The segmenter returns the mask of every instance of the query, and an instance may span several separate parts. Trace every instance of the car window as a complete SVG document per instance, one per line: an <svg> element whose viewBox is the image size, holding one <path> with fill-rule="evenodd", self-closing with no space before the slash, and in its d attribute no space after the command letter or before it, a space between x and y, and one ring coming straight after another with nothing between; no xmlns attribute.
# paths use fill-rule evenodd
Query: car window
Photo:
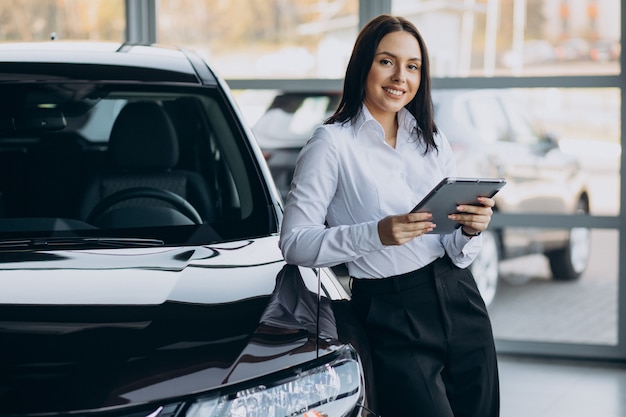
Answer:
<svg viewBox="0 0 626 417"><path fill-rule="evenodd" d="M504 141L510 140L509 133L509 128L506 116L502 107L498 101L492 96L475 96L466 100L467 111L472 124L481 136L483 140L487 142Z"/></svg>
<svg viewBox="0 0 626 417"><path fill-rule="evenodd" d="M330 97L325 96L306 97L294 113L291 123L289 125L289 130L297 134L309 134L313 129L323 121L327 114Z"/></svg>
<svg viewBox="0 0 626 417"><path fill-rule="evenodd" d="M313 130L325 120L335 109L339 99L338 95L296 93L292 94L278 94L268 109L256 123L253 129L256 137L262 148L292 147L300 147L310 138ZM277 130L276 126L283 126Z"/></svg>
<svg viewBox="0 0 626 417"><path fill-rule="evenodd" d="M0 95L17 99L1 103L0 144L0 238L50 236L51 231L64 236L124 236L156 238L172 244L179 244L192 240L197 243L253 237L276 232L277 223L269 211L268 190L249 143L228 104L215 88L183 88L102 84L42 83L0 87ZM113 203L96 218L92 216L102 201L120 193L125 199ZM159 118L152 120L146 112L154 110ZM128 196L128 189L139 190L140 194Z"/></svg>
<svg viewBox="0 0 626 417"><path fill-rule="evenodd" d="M502 101L506 109L511 128L512 136L516 142L530 146L538 144L541 139L539 134L534 130L527 117L525 111L512 99Z"/></svg>
<svg viewBox="0 0 626 417"><path fill-rule="evenodd" d="M125 99L102 99L95 104L93 108L89 113L89 116L85 124L77 129L80 134L87 140L91 142L99 142L103 143L108 142L113 124L119 113L127 102Z"/></svg>

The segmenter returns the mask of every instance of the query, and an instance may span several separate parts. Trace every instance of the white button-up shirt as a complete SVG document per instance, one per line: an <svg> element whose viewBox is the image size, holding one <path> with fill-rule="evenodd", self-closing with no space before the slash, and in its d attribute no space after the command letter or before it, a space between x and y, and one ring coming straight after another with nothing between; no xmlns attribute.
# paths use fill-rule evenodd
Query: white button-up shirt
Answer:
<svg viewBox="0 0 626 417"><path fill-rule="evenodd" d="M287 197L281 231L280 248L288 263L311 267L333 266L345 262L351 276L359 278L383 278L419 269L447 253L456 266L466 267L474 260L482 245L481 236L470 239L461 234L460 228L448 235L426 234L400 246L386 246L381 243L377 227L378 222L387 216L407 213L444 177L457 175L451 147L442 132L435 136L438 149L424 155L425 145L416 140L415 134L411 135L417 128L416 119L404 108L398 114L398 129L395 149L385 142L383 129L364 105L360 116L352 123L325 125L318 127L299 155L290 192Z"/></svg>

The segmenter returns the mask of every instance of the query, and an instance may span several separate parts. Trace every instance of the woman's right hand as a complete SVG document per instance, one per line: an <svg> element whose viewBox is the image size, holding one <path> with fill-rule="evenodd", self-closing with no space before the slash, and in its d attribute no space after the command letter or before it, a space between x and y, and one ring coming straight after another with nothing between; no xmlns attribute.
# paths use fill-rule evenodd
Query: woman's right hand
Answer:
<svg viewBox="0 0 626 417"><path fill-rule="evenodd" d="M433 230L437 226L429 220L433 217L431 213L408 213L406 214L389 216L383 219L378 222L378 231L380 240L383 245L402 245Z"/></svg>

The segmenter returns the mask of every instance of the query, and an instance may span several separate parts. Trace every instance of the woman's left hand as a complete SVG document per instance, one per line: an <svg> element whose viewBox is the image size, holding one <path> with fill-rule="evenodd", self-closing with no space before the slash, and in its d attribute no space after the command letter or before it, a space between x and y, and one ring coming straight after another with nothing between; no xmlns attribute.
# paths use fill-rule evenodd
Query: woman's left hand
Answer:
<svg viewBox="0 0 626 417"><path fill-rule="evenodd" d="M494 207L495 203L493 199L485 197L478 197L478 202L482 205L461 205L457 206L457 210L459 213L448 215L449 218L461 224L466 233L473 234L486 230L491 220L493 212L492 207Z"/></svg>

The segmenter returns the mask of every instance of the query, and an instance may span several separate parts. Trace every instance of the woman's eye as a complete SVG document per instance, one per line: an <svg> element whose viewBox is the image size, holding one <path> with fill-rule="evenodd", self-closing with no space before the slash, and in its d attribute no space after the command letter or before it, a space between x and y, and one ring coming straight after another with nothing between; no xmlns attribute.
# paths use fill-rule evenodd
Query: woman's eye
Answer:
<svg viewBox="0 0 626 417"><path fill-rule="evenodd" d="M380 62L382 65L391 65L392 63L390 59L384 58L386 59L381 59Z"/></svg>

